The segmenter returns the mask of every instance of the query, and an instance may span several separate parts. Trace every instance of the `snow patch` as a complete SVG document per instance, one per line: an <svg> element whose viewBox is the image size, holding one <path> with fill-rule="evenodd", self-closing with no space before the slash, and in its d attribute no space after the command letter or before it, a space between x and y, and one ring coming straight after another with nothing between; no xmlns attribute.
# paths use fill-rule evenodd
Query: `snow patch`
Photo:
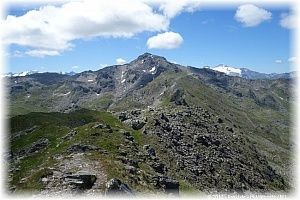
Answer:
<svg viewBox="0 0 300 200"><path fill-rule="evenodd" d="M96 93L96 96L100 96L100 94Z"/></svg>
<svg viewBox="0 0 300 200"><path fill-rule="evenodd" d="M123 79L125 72L123 70L121 73L121 83L123 83L127 80L125 78Z"/></svg>
<svg viewBox="0 0 300 200"><path fill-rule="evenodd" d="M69 92L62 94L65 96L69 95L71 92L69 90Z"/></svg>
<svg viewBox="0 0 300 200"><path fill-rule="evenodd" d="M88 82L94 82L94 80L90 79L89 78Z"/></svg>
<svg viewBox="0 0 300 200"><path fill-rule="evenodd" d="M148 71L150 72L154 72L156 69L156 67L153 67L153 68Z"/></svg>
<svg viewBox="0 0 300 200"><path fill-rule="evenodd" d="M225 65L218 65L218 66L211 69L217 71L222 72L228 75L237 75L241 76L241 69L237 68L230 67Z"/></svg>

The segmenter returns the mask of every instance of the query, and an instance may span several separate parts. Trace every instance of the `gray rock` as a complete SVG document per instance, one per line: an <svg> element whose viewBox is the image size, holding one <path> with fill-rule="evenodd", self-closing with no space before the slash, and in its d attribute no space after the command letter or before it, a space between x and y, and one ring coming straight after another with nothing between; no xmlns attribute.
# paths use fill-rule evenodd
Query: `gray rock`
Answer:
<svg viewBox="0 0 300 200"><path fill-rule="evenodd" d="M120 117L118 118L122 121L126 121L125 120L129 119L129 118L125 112L121 112L118 117Z"/></svg>
<svg viewBox="0 0 300 200"><path fill-rule="evenodd" d="M79 172L78 174L68 175L64 177L64 180L69 183L76 186L77 188L82 189L88 189L92 188L94 184L97 179L96 175L87 173L88 172Z"/></svg>
<svg viewBox="0 0 300 200"><path fill-rule="evenodd" d="M143 147L146 151L148 155L152 157L156 157L156 153L154 148L149 145L144 145L144 147Z"/></svg>
<svg viewBox="0 0 300 200"><path fill-rule="evenodd" d="M64 140L68 140L75 136L76 134L77 136L77 132L75 130L71 130L68 134L61 138Z"/></svg>
<svg viewBox="0 0 300 200"><path fill-rule="evenodd" d="M132 123L131 127L135 130L139 130L139 129L143 128L146 123L144 121L138 120L133 120Z"/></svg>
<svg viewBox="0 0 300 200"><path fill-rule="evenodd" d="M123 183L118 179L112 178L114 179L109 180L106 184L106 189L105 194L108 195L113 195L128 194L132 195L133 193L133 192L129 187L127 184Z"/></svg>
<svg viewBox="0 0 300 200"><path fill-rule="evenodd" d="M157 162L155 162L151 164L151 166L154 170L154 171L158 173L163 174L167 171L167 166L166 168L165 164Z"/></svg>
<svg viewBox="0 0 300 200"><path fill-rule="evenodd" d="M156 176L152 178L154 186L162 189L167 193L175 194L179 194L179 182L175 180L168 177L162 176Z"/></svg>
<svg viewBox="0 0 300 200"><path fill-rule="evenodd" d="M136 167L128 165L125 165L124 167L128 172L128 173L132 174L136 174L137 170Z"/></svg>

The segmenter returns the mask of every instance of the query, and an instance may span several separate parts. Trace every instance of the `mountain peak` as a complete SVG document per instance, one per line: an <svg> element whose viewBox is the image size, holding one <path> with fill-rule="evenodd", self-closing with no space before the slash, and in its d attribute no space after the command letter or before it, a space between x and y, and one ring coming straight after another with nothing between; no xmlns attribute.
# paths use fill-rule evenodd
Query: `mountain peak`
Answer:
<svg viewBox="0 0 300 200"><path fill-rule="evenodd" d="M154 55L150 53L147 52L143 54L139 56L137 56L139 57L132 62L136 61L140 61L153 60L151 61L157 60L157 61L159 60L163 61L167 61L166 58L156 55Z"/></svg>

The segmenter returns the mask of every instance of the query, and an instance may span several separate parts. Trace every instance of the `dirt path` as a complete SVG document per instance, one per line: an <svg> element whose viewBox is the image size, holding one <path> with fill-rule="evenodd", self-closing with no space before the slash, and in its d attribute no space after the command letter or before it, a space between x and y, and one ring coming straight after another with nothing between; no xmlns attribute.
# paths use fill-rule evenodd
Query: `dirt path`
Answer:
<svg viewBox="0 0 300 200"><path fill-rule="evenodd" d="M92 161L88 159L86 153L73 153L66 156L59 156L55 159L58 161L55 165L53 169L53 174L50 175L42 179L42 182L46 185L45 190L41 191L41 195L52 196L56 196L64 194L65 195L76 195L80 194L89 195L99 195L99 193L103 193L101 188L104 188L107 178L106 174L100 161ZM85 172L89 174L94 174L97 178L92 188L87 190L81 191L74 189L74 187L64 180L65 175L75 174L79 172Z"/></svg>

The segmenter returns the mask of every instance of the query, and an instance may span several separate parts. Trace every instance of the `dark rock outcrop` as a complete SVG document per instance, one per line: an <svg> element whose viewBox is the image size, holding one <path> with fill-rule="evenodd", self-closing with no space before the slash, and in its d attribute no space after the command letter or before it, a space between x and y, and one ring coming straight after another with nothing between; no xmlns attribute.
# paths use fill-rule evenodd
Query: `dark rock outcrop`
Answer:
<svg viewBox="0 0 300 200"><path fill-rule="evenodd" d="M64 180L70 184L73 185L79 189L88 189L92 188L94 184L97 179L96 175L87 173L88 172L79 172L78 174L68 175L64 177Z"/></svg>
<svg viewBox="0 0 300 200"><path fill-rule="evenodd" d="M162 176L154 176L152 179L154 186L158 188L163 189L166 193L179 194L179 182L175 180L168 177Z"/></svg>

